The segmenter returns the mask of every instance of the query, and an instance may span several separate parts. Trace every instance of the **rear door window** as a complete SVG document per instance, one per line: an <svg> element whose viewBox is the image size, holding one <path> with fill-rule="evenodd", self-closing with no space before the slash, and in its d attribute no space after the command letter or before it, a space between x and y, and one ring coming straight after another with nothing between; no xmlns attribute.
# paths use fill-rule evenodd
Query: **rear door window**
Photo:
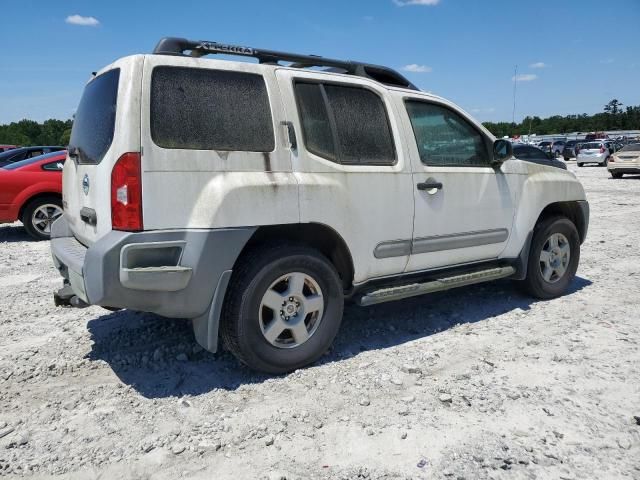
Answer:
<svg viewBox="0 0 640 480"><path fill-rule="evenodd" d="M181 67L157 67L153 70L151 84L150 122L152 141L161 148L208 150L264 152L274 151L275 146L273 124L268 95L264 79L261 75L243 72Z"/></svg>
<svg viewBox="0 0 640 480"><path fill-rule="evenodd" d="M393 137L386 109L382 100L377 94L367 88L326 83L295 82L295 93L302 125L304 139L307 150L319 156L342 164L353 165L394 165L396 158Z"/></svg>
<svg viewBox="0 0 640 480"><path fill-rule="evenodd" d="M77 149L79 163L95 164L100 162L109 148L113 140L115 122L117 98L120 70L112 69L98 76L89 82L86 86L74 118L70 142L70 149Z"/></svg>

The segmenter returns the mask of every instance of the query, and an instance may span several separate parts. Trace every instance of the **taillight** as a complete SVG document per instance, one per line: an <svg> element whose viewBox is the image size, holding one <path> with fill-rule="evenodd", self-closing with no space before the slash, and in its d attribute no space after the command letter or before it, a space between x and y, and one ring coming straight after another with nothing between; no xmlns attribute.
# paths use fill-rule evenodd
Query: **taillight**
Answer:
<svg viewBox="0 0 640 480"><path fill-rule="evenodd" d="M603 146L602 148L601 146L600 151L601 154L605 152L605 148Z"/></svg>
<svg viewBox="0 0 640 480"><path fill-rule="evenodd" d="M111 212L112 228L115 230L138 231L143 229L142 208L141 163L141 158L140 153L134 152L130 152L122 155L117 161L112 170L111 177Z"/></svg>

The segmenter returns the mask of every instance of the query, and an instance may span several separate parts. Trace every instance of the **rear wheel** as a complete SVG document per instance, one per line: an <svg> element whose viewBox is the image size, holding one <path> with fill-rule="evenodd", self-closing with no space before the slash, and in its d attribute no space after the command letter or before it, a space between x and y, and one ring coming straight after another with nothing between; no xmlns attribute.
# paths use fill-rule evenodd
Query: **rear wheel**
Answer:
<svg viewBox="0 0 640 480"><path fill-rule="evenodd" d="M615 172L611 171L610 173L613 179L619 179L623 177L623 173Z"/></svg>
<svg viewBox="0 0 640 480"><path fill-rule="evenodd" d="M604 161L601 165L601 166L605 166L605 167L607 166L609 161L609 157L606 157Z"/></svg>
<svg viewBox="0 0 640 480"><path fill-rule="evenodd" d="M578 168L579 167L583 167L583 163L577 163Z"/></svg>
<svg viewBox="0 0 640 480"><path fill-rule="evenodd" d="M28 203L25 207L23 211L21 220L28 234L36 240L42 240L49 239L51 234L51 227L54 221L61 216L63 212L61 198L54 196L46 196L37 198Z"/></svg>
<svg viewBox="0 0 640 480"><path fill-rule="evenodd" d="M242 259L240 265L235 268L227 292L221 325L221 334L226 347L241 361L253 369L276 374L284 373L300 368L316 361L330 346L338 331L342 319L344 299L341 281L334 267L327 258L315 250L304 246L290 245L268 246L253 250Z"/></svg>
<svg viewBox="0 0 640 480"><path fill-rule="evenodd" d="M528 293L537 298L548 299L557 297L566 292L576 273L580 256L580 241L578 232L574 224L568 218L555 216L541 221L535 228L529 255L527 276L522 285Z"/></svg>

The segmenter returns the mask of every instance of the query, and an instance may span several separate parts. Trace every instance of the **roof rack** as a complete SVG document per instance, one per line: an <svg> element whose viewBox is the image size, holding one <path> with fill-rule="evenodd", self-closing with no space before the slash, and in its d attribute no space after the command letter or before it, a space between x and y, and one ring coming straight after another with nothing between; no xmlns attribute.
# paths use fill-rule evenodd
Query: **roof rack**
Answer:
<svg viewBox="0 0 640 480"><path fill-rule="evenodd" d="M199 57L211 54L224 54L244 56L257 58L260 63L278 65L280 61L291 62L290 66L295 68L326 67L356 76L372 79L384 84L392 86L397 86L415 90L420 90L401 74L390 68L383 66L358 62L332 59L314 55L307 55L260 49L249 47L225 44L211 41L195 41L182 38L170 37L160 39L153 52L154 54L173 55L184 55L194 57Z"/></svg>

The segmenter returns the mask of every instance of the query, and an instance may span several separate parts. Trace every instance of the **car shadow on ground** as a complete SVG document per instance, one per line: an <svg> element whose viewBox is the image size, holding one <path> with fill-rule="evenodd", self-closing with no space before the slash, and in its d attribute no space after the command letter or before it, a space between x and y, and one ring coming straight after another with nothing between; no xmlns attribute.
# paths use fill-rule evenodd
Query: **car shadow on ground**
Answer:
<svg viewBox="0 0 640 480"><path fill-rule="evenodd" d="M26 231L22 225L17 225L12 224L8 225L0 225L0 243L7 242L13 243L14 242L35 242L35 240L26 233Z"/></svg>
<svg viewBox="0 0 640 480"><path fill-rule="evenodd" d="M229 352L220 352L213 354L203 351L195 341L189 321L164 318L150 314L124 310L104 315L88 322L88 327L93 343L87 358L93 361L105 361L120 380L148 398L179 397L186 395L199 395L217 389L234 390L244 384L259 383L273 377L254 372L238 363ZM381 349L439 333L456 325L488 321L494 317L517 309L528 310L536 300L522 294L511 281L499 281L368 307L346 306L342 327L332 348L315 366L343 360L365 351ZM571 295L590 285L592 281L576 276L567 294Z"/></svg>

